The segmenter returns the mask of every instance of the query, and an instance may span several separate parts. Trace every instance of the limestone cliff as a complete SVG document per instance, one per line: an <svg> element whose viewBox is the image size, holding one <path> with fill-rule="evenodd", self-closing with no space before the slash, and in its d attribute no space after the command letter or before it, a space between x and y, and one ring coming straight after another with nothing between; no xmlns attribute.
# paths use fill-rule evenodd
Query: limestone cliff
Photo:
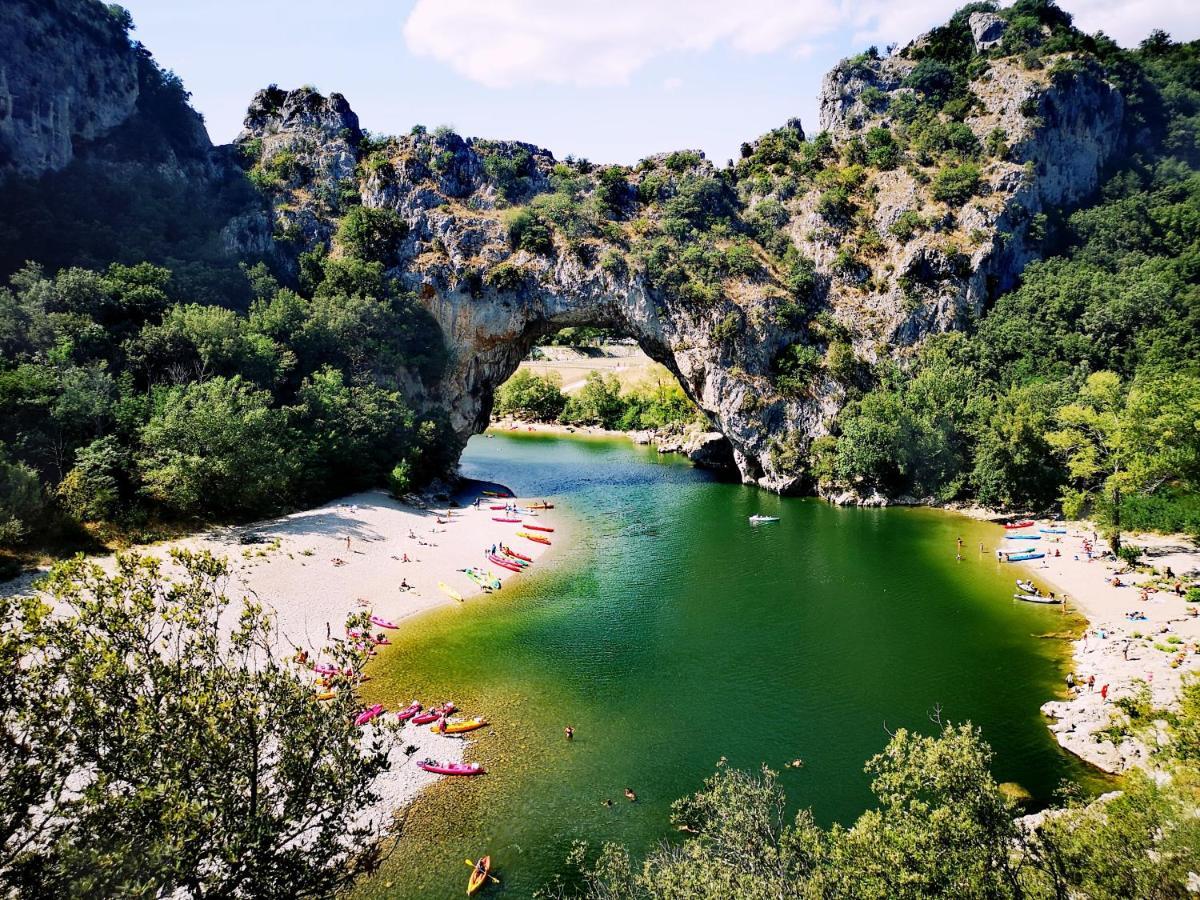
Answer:
<svg viewBox="0 0 1200 900"><path fill-rule="evenodd" d="M797 121L743 148L743 161L720 171L694 152L649 157L634 168L595 168L532 146L423 132L363 145L357 119L339 95L324 98L310 90L258 94L239 142L258 157L272 201L274 228L301 249L321 245L337 255L336 222L354 204L392 214L404 225L381 259L441 325L452 361L441 383L417 402L446 408L460 442L487 425L494 389L510 376L535 340L564 326L597 325L624 331L673 372L729 442L743 479L777 491L803 489L807 446L830 428L851 384L860 383L868 365L887 355L902 358L931 333L963 326L1013 281L1039 248L1041 213L1076 202L1094 189L1104 165L1121 140L1123 98L1093 66L1064 57L1063 64L1028 70L1013 58L993 57L974 74L966 113L956 120L932 116L962 144L967 189L937 191L942 155L899 145L885 166L863 161L865 136L898 124L889 110L917 96L907 84L918 62L903 52L886 58L866 56L841 63L825 79L821 96L822 138L806 142ZM998 26L979 22L982 42L995 41Z"/></svg>

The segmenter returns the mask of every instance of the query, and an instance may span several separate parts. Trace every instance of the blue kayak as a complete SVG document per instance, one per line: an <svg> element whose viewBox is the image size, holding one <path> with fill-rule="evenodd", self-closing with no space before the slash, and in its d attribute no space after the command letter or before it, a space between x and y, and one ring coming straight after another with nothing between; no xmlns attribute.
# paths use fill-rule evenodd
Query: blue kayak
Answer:
<svg viewBox="0 0 1200 900"><path fill-rule="evenodd" d="M1056 528L1040 528L1039 531L1046 534L1066 534L1068 529L1062 528L1063 529Z"/></svg>
<svg viewBox="0 0 1200 900"><path fill-rule="evenodd" d="M1005 535L1005 539L1010 540L1016 540L1037 541L1042 539L1042 535Z"/></svg>
<svg viewBox="0 0 1200 900"><path fill-rule="evenodd" d="M1025 552L1023 553L1006 555L1006 562L1016 562L1040 559L1045 557L1045 553L1041 552Z"/></svg>

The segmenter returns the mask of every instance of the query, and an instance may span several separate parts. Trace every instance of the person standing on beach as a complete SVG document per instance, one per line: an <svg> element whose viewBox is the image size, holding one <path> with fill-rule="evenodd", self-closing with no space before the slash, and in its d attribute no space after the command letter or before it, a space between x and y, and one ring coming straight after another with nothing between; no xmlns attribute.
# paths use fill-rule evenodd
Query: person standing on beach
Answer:
<svg viewBox="0 0 1200 900"><path fill-rule="evenodd" d="M1089 674L1087 681L1089 693L1094 691L1095 678L1095 674Z"/></svg>
<svg viewBox="0 0 1200 900"><path fill-rule="evenodd" d="M1102 698L1102 702L1107 702L1107 695L1109 686L1106 682L1101 688L1100 693Z"/></svg>
<svg viewBox="0 0 1200 900"><path fill-rule="evenodd" d="M346 549L349 550L351 546L351 539L350 535L346 535Z"/></svg>

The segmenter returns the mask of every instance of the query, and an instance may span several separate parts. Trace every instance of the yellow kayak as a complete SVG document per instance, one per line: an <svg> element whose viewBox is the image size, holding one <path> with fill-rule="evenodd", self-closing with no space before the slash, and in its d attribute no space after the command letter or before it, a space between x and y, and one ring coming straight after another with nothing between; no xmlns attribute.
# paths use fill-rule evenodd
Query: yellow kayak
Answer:
<svg viewBox="0 0 1200 900"><path fill-rule="evenodd" d="M325 701L333 699L336 695L336 691L329 691L327 692L320 693L315 696L316 701Z"/></svg>
<svg viewBox="0 0 1200 900"><path fill-rule="evenodd" d="M458 601L463 601L463 596L459 592L443 582L438 582L438 588L449 596Z"/></svg>
<svg viewBox="0 0 1200 900"><path fill-rule="evenodd" d="M430 730L436 733L454 734L467 732L479 729L485 727L489 724L487 720L482 718L477 718L460 722L452 723L447 723L443 733L439 722L432 725Z"/></svg>

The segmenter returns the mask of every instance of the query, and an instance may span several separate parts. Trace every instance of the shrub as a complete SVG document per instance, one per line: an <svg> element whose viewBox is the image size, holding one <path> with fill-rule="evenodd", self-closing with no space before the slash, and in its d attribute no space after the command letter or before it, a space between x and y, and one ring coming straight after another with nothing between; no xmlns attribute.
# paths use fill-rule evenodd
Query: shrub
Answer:
<svg viewBox="0 0 1200 900"><path fill-rule="evenodd" d="M939 105L947 99L954 86L955 78L953 70L947 64L927 56L918 63L905 79L904 86L912 89L929 100Z"/></svg>
<svg viewBox="0 0 1200 900"><path fill-rule="evenodd" d="M820 368L822 360L821 355L817 349L809 345L797 343L787 346L776 356L772 366L777 388L785 394L799 395L807 391L811 385L813 378Z"/></svg>
<svg viewBox="0 0 1200 900"><path fill-rule="evenodd" d="M525 281L525 271L520 267L508 262L501 262L489 270L485 277L485 281L490 287L503 292L512 292L521 288Z"/></svg>
<svg viewBox="0 0 1200 900"><path fill-rule="evenodd" d="M975 194L980 184L980 172L977 166L971 163L965 163L957 166L944 166L936 174L932 182L932 193L934 198L955 206L963 204Z"/></svg>
<svg viewBox="0 0 1200 900"><path fill-rule="evenodd" d="M44 499L41 485L36 472L25 463L9 461L0 448L0 545L11 545L23 540L38 523L44 507Z"/></svg>
<svg viewBox="0 0 1200 900"><path fill-rule="evenodd" d="M511 246L516 250L523 250L537 254L548 255L553 252L553 241L550 229L541 217L527 209L520 209L508 216L508 234Z"/></svg>
<svg viewBox="0 0 1200 900"><path fill-rule="evenodd" d="M989 156L1002 160L1006 158L1008 153L1009 148L1007 140L1007 134L1001 127L995 127L987 136L985 143L985 149Z"/></svg>
<svg viewBox="0 0 1200 900"><path fill-rule="evenodd" d="M881 170L890 170L899 164L901 152L890 130L886 127L878 126L869 130L865 136L866 148L866 161L871 165Z"/></svg>
<svg viewBox="0 0 1200 900"><path fill-rule="evenodd" d="M337 240L351 255L366 261L386 262L394 256L397 242L403 240L408 235L408 226L395 210L360 206L353 206L342 219L338 226Z"/></svg>
<svg viewBox="0 0 1200 900"><path fill-rule="evenodd" d="M412 489L412 465L406 460L402 460L393 467L388 476L388 489L393 497L401 498Z"/></svg>
<svg viewBox="0 0 1200 900"><path fill-rule="evenodd" d="M665 158L664 163L665 167L670 170L678 173L682 173L688 169L698 166L701 162L701 156L697 153L693 151L676 151L671 153Z"/></svg>
<svg viewBox="0 0 1200 900"><path fill-rule="evenodd" d="M610 249L603 254L600 263L602 270L615 277L621 277L628 273L628 265L625 256L620 251Z"/></svg>
<svg viewBox="0 0 1200 900"><path fill-rule="evenodd" d="M561 391L561 379L555 372L542 376L526 370L519 370L496 391L495 412L499 415L508 415L520 418L551 421L557 419L563 411L566 400Z"/></svg>
<svg viewBox="0 0 1200 900"><path fill-rule="evenodd" d="M915 210L904 210L888 228L888 232L893 236L905 242L909 241L918 230L922 230L926 225L925 221Z"/></svg>

